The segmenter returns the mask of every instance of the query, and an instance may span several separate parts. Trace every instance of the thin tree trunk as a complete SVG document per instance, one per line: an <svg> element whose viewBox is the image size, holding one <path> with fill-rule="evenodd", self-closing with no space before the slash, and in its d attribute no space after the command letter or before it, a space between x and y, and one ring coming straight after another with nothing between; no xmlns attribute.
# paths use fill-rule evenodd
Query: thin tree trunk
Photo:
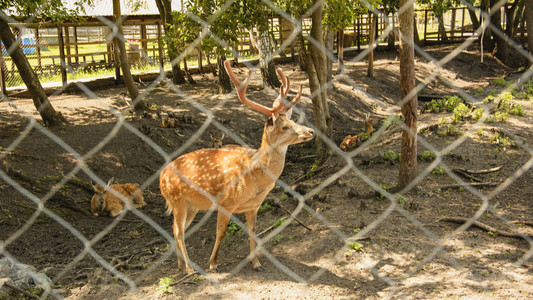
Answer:
<svg viewBox="0 0 533 300"><path fill-rule="evenodd" d="M47 96L47 95L42 86L37 75L32 68L26 57L23 53L22 48L18 46L12 47L16 42L12 32L7 22L2 18L0 18L0 37L6 49L14 49L9 53L18 70L20 75L26 86L33 100L35 106L46 126L53 126L67 122L60 112L55 111Z"/></svg>
<svg viewBox="0 0 533 300"><path fill-rule="evenodd" d="M202 52L201 47L197 47L198 55L198 70L200 74L202 74L204 73L203 64L203 56Z"/></svg>
<svg viewBox="0 0 533 300"><path fill-rule="evenodd" d="M438 28L442 41L448 41L448 36L447 36L444 22L444 18L443 14L441 14L437 16L438 22Z"/></svg>
<svg viewBox="0 0 533 300"><path fill-rule="evenodd" d="M332 54L333 53L334 45L334 36L331 30L332 29L327 28L326 31L324 41L325 39L326 47L326 51L327 51ZM326 54L327 64L327 82L332 82L333 78L332 69L333 60L331 60Z"/></svg>
<svg viewBox="0 0 533 300"><path fill-rule="evenodd" d="M327 61L325 53L313 43L309 43L309 60L307 66L307 70L312 98L314 115L315 125L320 132L328 138L331 137L331 118L327 101ZM310 36L315 39L317 43L324 45L322 29L322 4L311 14L312 23ZM325 163L330 156L332 151L323 138L317 135L315 142L319 164ZM313 0L314 4L321 0Z"/></svg>
<svg viewBox="0 0 533 300"><path fill-rule="evenodd" d="M412 96L402 105L401 109L404 120L404 124L408 130L404 129L402 133L402 138L401 155L398 186L401 190L415 179L417 172L417 95ZM402 101L406 101L407 96L415 87L414 47L413 46L414 41L413 36L414 4L409 0L400 0L400 6L409 5L409 8L405 9L400 15L400 32L401 36L400 43L400 85Z"/></svg>
<svg viewBox="0 0 533 300"><path fill-rule="evenodd" d="M265 86L269 86L273 88L278 88L282 85L276 74L276 67L274 63L273 56L273 40L269 34L268 30L261 30L256 41L251 30L250 31L250 37L252 40L253 44L255 44L259 53L259 58L260 68L263 84Z"/></svg>
<svg viewBox="0 0 533 300"><path fill-rule="evenodd" d="M369 31L369 44L370 50L368 56L368 63L367 76L371 78L375 77L374 76L374 70L373 66L374 60L374 47L376 32L375 19L378 17L373 13L369 13L370 30Z"/></svg>
<svg viewBox="0 0 533 300"><path fill-rule="evenodd" d="M509 63L509 46L505 40L505 39L495 32L493 32L493 37L496 43L495 56L497 57L505 64ZM499 0L491 0L491 24L497 28L499 32L503 32L503 29L501 25L501 6L497 7Z"/></svg>
<svg viewBox="0 0 533 300"><path fill-rule="evenodd" d="M120 64L122 71L125 84L135 109L137 111L146 109L147 107L145 103L139 97L139 93L132 76L129 65L127 56L127 52L124 40L118 37L123 35L122 25L118 25L118 35L115 39L115 42L118 48L119 52L119 58ZM121 19L120 2L119 0L113 0L113 10L114 22L117 23Z"/></svg>
<svg viewBox="0 0 533 300"><path fill-rule="evenodd" d="M533 55L533 0L525 0L526 11L525 16L526 14L526 25L528 41L528 50L531 55ZM530 64L531 66L531 61Z"/></svg>
<svg viewBox="0 0 533 300"><path fill-rule="evenodd" d="M395 44L395 40L394 27L395 29L394 13L393 16L391 19L393 31L388 35L387 42L387 47L389 51L395 50L394 49ZM389 14L387 13L386 17L388 18Z"/></svg>
<svg viewBox="0 0 533 300"><path fill-rule="evenodd" d="M300 70L305 71L307 71L307 67L308 55L307 50L305 45L305 41L303 35L304 34L300 31L297 35L295 42L295 46L298 54L298 64L300 68ZM299 21L301 26L301 22L299 19L298 23Z"/></svg>
<svg viewBox="0 0 533 300"><path fill-rule="evenodd" d="M513 2L511 6L504 6L504 9L506 17L505 33L509 38L514 40L517 29L519 23L519 19L515 18L515 14L517 13L521 13L521 9L522 10L524 5L524 1L520 1L516 0L518 1Z"/></svg>
<svg viewBox="0 0 533 300"><path fill-rule="evenodd" d="M494 49L494 42L491 37L491 35L492 35L490 26L486 26L487 22L489 22L489 19L482 16L483 21L485 24L486 28L484 29L483 36L481 37L483 45L484 50L488 52L492 52ZM490 0L481 0L481 3L480 8L482 12L487 13L489 12L490 6Z"/></svg>
<svg viewBox="0 0 533 300"><path fill-rule="evenodd" d="M177 61L178 54L176 45L170 40L167 45L167 52L171 63L172 69L173 84L182 84L186 82L184 75L180 68L179 61ZM156 4L160 13L160 14L165 32L168 32L171 28L172 15L171 14L172 9L170 0L155 0Z"/></svg>
<svg viewBox="0 0 533 300"><path fill-rule="evenodd" d="M222 54L218 54L217 57L218 79L219 77L219 91L222 95L223 94L231 92L232 88L229 76L226 71L224 67L224 62L227 58Z"/></svg>
<svg viewBox="0 0 533 300"><path fill-rule="evenodd" d="M187 60L185 59L183 60L184 66L184 72L186 77L190 84L196 84L196 82L193 78L188 69Z"/></svg>
<svg viewBox="0 0 533 300"><path fill-rule="evenodd" d="M469 9L468 7L468 11L473 27L473 31L475 31L479 28L480 24L480 22L476 14L475 10Z"/></svg>
<svg viewBox="0 0 533 300"><path fill-rule="evenodd" d="M343 68L344 52L344 31L345 30L341 29L338 34L338 51L337 49L338 57L338 72L340 73Z"/></svg>
<svg viewBox="0 0 533 300"><path fill-rule="evenodd" d="M414 40L414 41L416 45L420 45L421 44L419 36L418 28L417 23L417 18L416 14L414 20L413 24Z"/></svg>

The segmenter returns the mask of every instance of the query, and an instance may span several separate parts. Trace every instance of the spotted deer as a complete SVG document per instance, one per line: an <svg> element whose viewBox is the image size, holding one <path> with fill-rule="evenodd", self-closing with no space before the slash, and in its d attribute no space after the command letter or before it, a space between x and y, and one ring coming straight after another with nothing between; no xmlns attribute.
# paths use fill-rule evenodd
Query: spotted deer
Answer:
<svg viewBox="0 0 533 300"><path fill-rule="evenodd" d="M364 120L364 125L367 132L363 132L359 135L349 135L344 138L340 145L340 149L345 152L350 151L359 146L361 142L367 139L373 134L374 130L373 125L376 125L377 123L376 119L367 114Z"/></svg>
<svg viewBox="0 0 533 300"><path fill-rule="evenodd" d="M220 137L216 136L214 136L210 134L210 138L212 139L213 144L213 148L221 148L223 144L223 140L224 140L226 136L225 133L222 133Z"/></svg>
<svg viewBox="0 0 533 300"><path fill-rule="evenodd" d="M91 211L95 217L105 214L109 214L112 218L116 216L122 211L125 206L125 202L118 196L106 189L106 187L97 184L92 186L95 192L91 200ZM137 184L128 183L124 184L112 184L114 178L112 178L108 181L107 188L112 189L126 198L130 201L134 201L138 204L133 205L134 208L139 208L147 204L144 200L142 192Z"/></svg>
<svg viewBox="0 0 533 300"><path fill-rule="evenodd" d="M283 102L289 90L290 83L281 70L276 70L282 79L281 93L270 108L249 100L246 96L246 89L251 77L251 71L242 84L237 78L227 60L224 65L237 90L238 98L246 105L254 110L266 114L269 118L264 127L261 145L257 150L241 146L202 149L180 156L164 168L160 175L160 190L166 201L168 214L172 213L174 218L173 226L179 269L190 274L194 272L190 264L185 245L184 233L199 210L218 210L217 227L215 244L209 262L209 269L217 271L217 258L220 246L225 234L231 215L235 213L244 213L249 234L251 264L255 270L263 270L255 252L256 245L255 236L257 211L266 196L273 188L284 167L287 147L292 144L310 141L314 136L314 130L291 121L286 115L301 97L302 87L291 102Z"/></svg>

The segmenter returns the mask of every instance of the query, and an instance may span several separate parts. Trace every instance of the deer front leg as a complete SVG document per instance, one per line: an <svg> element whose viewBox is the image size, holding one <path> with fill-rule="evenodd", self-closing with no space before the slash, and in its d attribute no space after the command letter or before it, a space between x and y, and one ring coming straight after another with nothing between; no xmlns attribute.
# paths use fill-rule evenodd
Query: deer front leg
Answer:
<svg viewBox="0 0 533 300"><path fill-rule="evenodd" d="M254 253L255 250L257 245L255 238L254 239L256 229L256 225L257 209L245 212L250 243L250 247L251 261L254 270L259 271L263 271L264 269L259 261L257 257L257 253Z"/></svg>
<svg viewBox="0 0 533 300"><path fill-rule="evenodd" d="M211 257L209 263L209 269L213 271L217 271L217 258L219 249L226 233L228 224L231 216L231 214L227 214L219 211L217 217L217 227L216 240Z"/></svg>

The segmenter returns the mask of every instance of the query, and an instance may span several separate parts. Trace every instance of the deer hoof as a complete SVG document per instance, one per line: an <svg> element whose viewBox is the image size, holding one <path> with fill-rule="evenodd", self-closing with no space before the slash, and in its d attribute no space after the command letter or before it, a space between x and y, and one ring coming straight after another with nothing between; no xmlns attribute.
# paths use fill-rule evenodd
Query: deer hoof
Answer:
<svg viewBox="0 0 533 300"><path fill-rule="evenodd" d="M260 266L253 267L254 270L258 272L262 272L266 270L265 269L263 266L259 265Z"/></svg>
<svg viewBox="0 0 533 300"><path fill-rule="evenodd" d="M211 267L210 266L209 271L215 273L219 273L220 271L218 267L219 266L214 266L216 267Z"/></svg>

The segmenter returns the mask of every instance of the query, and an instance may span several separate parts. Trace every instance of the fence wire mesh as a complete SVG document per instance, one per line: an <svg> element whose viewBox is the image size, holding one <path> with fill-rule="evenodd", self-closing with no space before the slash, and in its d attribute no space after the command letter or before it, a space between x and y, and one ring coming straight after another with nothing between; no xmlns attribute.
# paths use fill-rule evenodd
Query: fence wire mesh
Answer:
<svg viewBox="0 0 533 300"><path fill-rule="evenodd" d="M159 279L169 276L179 278L171 216L164 217L164 199L159 190L159 175L167 165L181 155L208 146L223 132L226 142L257 149L260 144L263 118L244 108L234 92L225 96L211 96L215 78L197 88L193 85L176 85L161 71L155 80L146 83L136 101L145 101L152 105L151 109L178 120L183 127L160 129L148 113L140 117L115 105L99 115L115 123L105 128L88 128L72 138L70 129L43 126L32 107L17 99L2 95L2 120L6 131L0 146L1 214L0 255L13 263L34 265L40 269L23 269L45 290L39 297L126 297L110 290L97 295L74 293L72 286L77 282L87 280L94 285L108 272L131 297L159 297L148 293L145 286L156 286L161 295L234 298L247 296L280 298L371 297L462 297L494 295L498 297L527 298L533 293L529 260L533 254L533 241L526 225L530 216L531 169L533 158L531 143L531 100L516 96L527 91L532 69L514 72L509 84L493 93L471 90L466 77L459 83L451 78L447 66L474 46L487 27L505 40L514 53L530 63L533 57L522 47L501 30L485 20L472 36L449 47L445 55L434 57L434 52L413 44L417 58L428 66L410 94L400 100L398 85L395 101L388 101L381 92L359 77L372 47L366 48L345 60L328 84L330 102L348 99L348 111L364 107L356 101L366 102L366 110L354 113L361 119L367 113L382 121L374 132L346 152L339 147L344 136L356 130L342 131L329 136L316 129L311 111L311 94L303 72L285 70L305 85L302 102L293 108L295 122L311 128L333 150L332 158L322 167L314 165L313 141L288 147L286 171L279 179L263 166L264 170L277 184L265 203L279 208L276 213L258 215L258 230L252 236L258 246L249 256L245 238L233 237L234 232L248 233L245 220L232 214L226 239L219 256L223 264L219 275L209 271L207 263L214 235L214 210L198 215L185 234L192 266L199 275L164 284ZM400 107L412 97L437 84L464 100L444 115L421 114L418 136L419 164L416 178L401 191L391 192L391 183L396 180L399 145L401 130L408 130L399 119ZM75 210L68 213L58 207L74 200L89 213L86 181L106 187L109 178L114 176L120 183L137 182L148 206L135 208L123 194L107 189L126 203L126 210L113 218L98 218ZM260 89L259 62L241 58L231 44L210 30L213 23L229 9L233 1L224 2L208 19L189 15L202 29L197 38L170 63L178 64L207 38L231 52L245 68L234 67L240 80L246 79L246 69L252 69L252 88L247 92L270 106L278 92L269 88ZM294 30L273 54L279 56L294 43L302 29L301 22L269 1L262 1L285 20L294 24ZM16 158L28 165L42 166L50 163L35 153L49 150L63 157L61 164L23 174L16 170ZM56 223L68 232L59 234L63 240L50 250L28 237L54 240L49 231L38 232L49 222ZM92 89L82 82L74 82L88 101L99 102L114 95ZM268 271L243 279L239 274L247 273L256 252ZM106 40L120 39L127 41L114 22L100 18L108 27ZM56 255L69 257L50 272L42 271L48 257ZM390 21L377 39L376 44L399 32ZM442 100L419 105L429 111L445 110L447 104ZM154 164L140 167L135 154L151 153ZM317 46L334 62L337 56L311 37L306 35L306 41ZM486 181L465 168L469 165L495 175ZM218 198L190 181L191 188L215 203ZM157 97L179 99L164 107L174 112L165 112ZM139 50L148 63L155 66L159 64L144 48ZM15 218L7 203L17 203L23 214ZM137 149L122 149L115 144L133 145L120 136L135 140ZM31 139L43 140L42 148L27 150ZM350 121L336 111L332 124ZM199 285L198 290L180 289L180 283ZM85 276L86 270L103 269L103 274ZM386 20L390 18L363 1L368 8ZM89 137L91 130L105 134L96 140ZM465 3L488 21L491 16ZM53 92L52 99L66 90L64 85ZM76 190L66 201L61 199L69 189ZM99 160L108 162L115 158L116 166L104 166ZM43 254L32 259L36 252L27 248L37 248ZM310 16L319 6L315 6L302 16ZM135 121L146 118L153 126ZM136 167L118 172L125 164ZM497 242L498 236L509 236L504 242ZM445 222L461 222L457 228ZM81 122L77 126L100 126ZM525 112L512 114L520 106ZM134 169L146 175L132 174ZM472 231L476 225L484 231ZM110 239L122 241L110 245ZM260 211L272 209L262 205ZM272 221L270 226L262 218Z"/></svg>

